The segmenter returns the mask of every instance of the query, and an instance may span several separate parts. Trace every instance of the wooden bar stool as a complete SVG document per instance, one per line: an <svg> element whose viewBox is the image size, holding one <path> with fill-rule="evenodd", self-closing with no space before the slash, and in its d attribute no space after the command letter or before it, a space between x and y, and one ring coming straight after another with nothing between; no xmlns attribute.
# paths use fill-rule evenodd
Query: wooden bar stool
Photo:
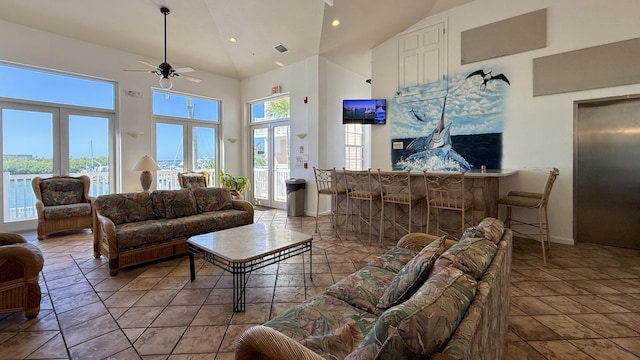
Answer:
<svg viewBox="0 0 640 360"><path fill-rule="evenodd" d="M356 201L358 210L358 220L359 224L358 229L359 233L362 233L362 223L368 224L369 246L371 242L373 210L373 203L376 199L380 199L380 191L374 191L371 170L365 170L355 171L343 169L346 182L347 200L345 230L345 238L347 238L347 226L349 222L349 216L352 220L352 230L353 228L353 215L351 215L350 204ZM368 201L368 218L363 215L363 207Z"/></svg>
<svg viewBox="0 0 640 360"><path fill-rule="evenodd" d="M315 232L318 233L319 202L320 195L327 195L331 196L332 203L331 212L331 223L336 232L336 235L339 236L338 231L337 219L338 211L338 203L337 199L338 195L346 195L346 189L338 187L336 172L335 168L320 169L313 167L315 177L316 181L317 191L316 222Z"/></svg>
<svg viewBox="0 0 640 360"><path fill-rule="evenodd" d="M541 193L518 191L511 191L506 196L499 199L498 204L506 206L506 215L505 226L512 229L513 233L540 241L542 246L543 265L546 264L546 251L545 240L547 243L549 256L551 255L550 246L550 240L548 220L547 207L548 202L553 185L559 173L558 168L553 168L550 172L543 192ZM512 207L527 209L533 209L537 210L538 219L537 222L530 222L518 220L512 218ZM534 228L536 232L525 232L528 230L518 230L513 228L517 226L521 229L530 229ZM537 240L535 236L540 236Z"/></svg>
<svg viewBox="0 0 640 360"><path fill-rule="evenodd" d="M380 171L378 168L378 176L381 193L382 207L381 205L379 246L381 246L384 235L385 204L393 204L393 221L394 235L397 225L408 233L412 232L412 212L414 205L418 204L424 200L424 196L412 193L411 188L411 176L409 171ZM402 224L398 224L396 220L396 205L408 205L408 223L406 229Z"/></svg>
<svg viewBox="0 0 640 360"><path fill-rule="evenodd" d="M429 233L430 219L431 214L435 214L436 228L436 235L440 235L441 232L455 239L459 239L462 235L467 227L472 225L473 213L473 203L472 194L466 191L464 174L462 172L442 173L429 173L425 171L424 174L427 198L427 205L426 232ZM460 227L443 226L440 214L447 211L450 212L460 212ZM453 231L457 234L452 235Z"/></svg>

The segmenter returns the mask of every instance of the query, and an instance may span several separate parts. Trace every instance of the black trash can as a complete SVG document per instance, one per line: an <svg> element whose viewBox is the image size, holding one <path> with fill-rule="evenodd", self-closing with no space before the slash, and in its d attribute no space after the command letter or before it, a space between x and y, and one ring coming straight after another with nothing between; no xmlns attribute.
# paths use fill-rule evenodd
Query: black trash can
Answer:
<svg viewBox="0 0 640 360"><path fill-rule="evenodd" d="M287 199L287 212L288 216L304 216L304 204L306 183L305 179L296 179L292 178L285 181L286 185Z"/></svg>

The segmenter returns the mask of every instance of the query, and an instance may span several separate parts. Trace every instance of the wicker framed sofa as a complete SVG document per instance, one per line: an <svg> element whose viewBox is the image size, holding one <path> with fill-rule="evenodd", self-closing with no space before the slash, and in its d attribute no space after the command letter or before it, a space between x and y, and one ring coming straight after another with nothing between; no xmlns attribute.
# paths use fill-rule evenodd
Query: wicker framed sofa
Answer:
<svg viewBox="0 0 640 360"><path fill-rule="evenodd" d="M413 233L402 238L395 247L312 298L287 310L264 324L247 329L239 339L236 354L237 360L252 359L348 359L352 360L377 359L427 359L440 360L463 359L501 359L509 322L512 234L498 219L486 218L479 225L467 229L459 242L429 235Z"/></svg>
<svg viewBox="0 0 640 360"><path fill-rule="evenodd" d="M208 188L198 187L191 189L171 190L103 195L98 197L95 202L96 214L94 230L94 257L106 256L109 261L110 275L116 276L120 268L132 266L188 252L187 239L192 236L253 223L254 213L253 205L243 200L233 200L228 189L212 187Z"/></svg>

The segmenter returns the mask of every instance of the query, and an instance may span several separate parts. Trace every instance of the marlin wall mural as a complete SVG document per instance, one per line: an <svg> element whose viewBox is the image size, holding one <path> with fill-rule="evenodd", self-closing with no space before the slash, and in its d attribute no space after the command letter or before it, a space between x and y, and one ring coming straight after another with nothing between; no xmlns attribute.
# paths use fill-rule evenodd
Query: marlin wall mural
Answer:
<svg viewBox="0 0 640 360"><path fill-rule="evenodd" d="M479 168L484 165L489 169L500 168L502 156L502 134L504 126L504 103L505 95L510 83L506 75L492 69L480 69L467 73L458 74L446 79L446 89L442 89L442 83L426 84L400 90L392 100L389 109L389 122L391 126L392 158L393 170L463 171Z"/></svg>

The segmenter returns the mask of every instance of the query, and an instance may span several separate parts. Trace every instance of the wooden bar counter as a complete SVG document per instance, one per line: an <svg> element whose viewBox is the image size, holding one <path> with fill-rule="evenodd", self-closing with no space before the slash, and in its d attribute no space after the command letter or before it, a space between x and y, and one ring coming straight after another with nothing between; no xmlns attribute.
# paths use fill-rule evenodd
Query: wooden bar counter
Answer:
<svg viewBox="0 0 640 360"><path fill-rule="evenodd" d="M518 170L496 169L488 169L484 171L476 170L465 172L465 188L473 194L473 215L472 224L476 224L486 217L498 217L499 183L501 178L512 176L518 173ZM418 206L414 207L412 215L413 221L412 231L424 231L426 222L426 204L424 203ZM360 229L358 214L368 218L368 206L359 207L357 201L353 201L349 208L351 214L348 231L352 231L351 221L355 222L352 229ZM423 172L411 172L411 187L414 194L426 195L426 189ZM346 204L346 196L338 196L338 225L344 231ZM380 199L374 203L374 219L373 223L374 233L378 235L380 220ZM389 229L389 222L385 221L385 237L392 237L397 240L402 234L390 234ZM342 170L338 172L338 188L345 188L346 186ZM377 170L371 170L374 181L374 188L378 187ZM395 206L399 214L406 214L406 206ZM430 233L434 232L435 226L430 226ZM362 226L363 232L367 231L367 226ZM448 221L444 217L442 221Z"/></svg>

